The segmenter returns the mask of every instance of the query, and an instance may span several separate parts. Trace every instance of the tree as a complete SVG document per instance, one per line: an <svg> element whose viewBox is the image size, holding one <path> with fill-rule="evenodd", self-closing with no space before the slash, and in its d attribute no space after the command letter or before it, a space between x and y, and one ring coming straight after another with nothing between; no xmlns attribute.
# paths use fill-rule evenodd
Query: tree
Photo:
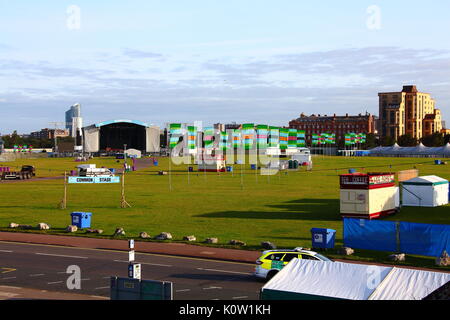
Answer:
<svg viewBox="0 0 450 320"><path fill-rule="evenodd" d="M410 134L406 134L401 136L398 138L398 144L403 147L412 147L417 145L418 144L418 140L411 135Z"/></svg>
<svg viewBox="0 0 450 320"><path fill-rule="evenodd" d="M384 146L393 146L395 143L395 139L390 136L386 136L381 139L381 145Z"/></svg>
<svg viewBox="0 0 450 320"><path fill-rule="evenodd" d="M430 147L440 147L444 145L445 144L444 135L438 132L434 133L434 134L426 136L422 138L422 142L425 146Z"/></svg>
<svg viewBox="0 0 450 320"><path fill-rule="evenodd" d="M366 143L364 144L364 148L367 149L372 149L378 146L379 141L377 141L375 134L370 133L366 135Z"/></svg>

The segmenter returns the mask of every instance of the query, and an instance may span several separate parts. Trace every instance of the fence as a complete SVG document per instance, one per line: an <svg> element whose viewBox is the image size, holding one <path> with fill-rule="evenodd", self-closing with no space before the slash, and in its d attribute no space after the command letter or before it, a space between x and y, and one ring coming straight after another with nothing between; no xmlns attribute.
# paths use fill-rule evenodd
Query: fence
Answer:
<svg viewBox="0 0 450 320"><path fill-rule="evenodd" d="M414 254L426 256L440 257L444 250L450 253L450 225L440 225L400 222L344 218L344 246L353 248Z"/></svg>

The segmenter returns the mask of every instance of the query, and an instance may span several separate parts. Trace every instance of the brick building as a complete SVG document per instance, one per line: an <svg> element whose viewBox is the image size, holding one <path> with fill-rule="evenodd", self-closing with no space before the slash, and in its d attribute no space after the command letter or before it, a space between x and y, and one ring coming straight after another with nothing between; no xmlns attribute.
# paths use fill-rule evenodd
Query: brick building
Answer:
<svg viewBox="0 0 450 320"><path fill-rule="evenodd" d="M54 139L56 135L56 137L68 137L69 135L69 130L57 129L50 129L46 128L44 129L40 129L42 130L35 132L33 132L29 135L33 138L42 139Z"/></svg>
<svg viewBox="0 0 450 320"><path fill-rule="evenodd" d="M331 133L335 133L337 141L341 141L345 139L345 134L350 133L358 133L375 134L377 133L376 126L376 117L368 113L364 115L360 114L356 116L352 116L347 114L344 116L338 116L335 114L331 116L318 114L318 115L313 114L308 116L302 113L299 118L289 122L289 128L293 128L306 131L306 138L308 142L311 142L311 138L312 134Z"/></svg>

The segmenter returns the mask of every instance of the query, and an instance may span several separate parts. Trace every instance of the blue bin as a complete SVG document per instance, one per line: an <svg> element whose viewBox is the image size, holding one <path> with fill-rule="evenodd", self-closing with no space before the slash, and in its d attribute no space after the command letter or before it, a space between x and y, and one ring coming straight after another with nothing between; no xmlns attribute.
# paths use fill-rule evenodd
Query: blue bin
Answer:
<svg viewBox="0 0 450 320"><path fill-rule="evenodd" d="M113 168L109 168L110 172L113 174L115 174L115 169Z"/></svg>
<svg viewBox="0 0 450 320"><path fill-rule="evenodd" d="M353 174L356 173L356 169L349 169L349 174Z"/></svg>
<svg viewBox="0 0 450 320"><path fill-rule="evenodd" d="M71 215L72 221L72 225L76 226L81 229L86 228L90 228L91 226L91 219L92 213L88 212L72 212Z"/></svg>
<svg viewBox="0 0 450 320"><path fill-rule="evenodd" d="M251 170L257 170L257 168L256 164L251 164Z"/></svg>
<svg viewBox="0 0 450 320"><path fill-rule="evenodd" d="M233 167L231 166L227 166L226 168L227 172L233 172Z"/></svg>
<svg viewBox="0 0 450 320"><path fill-rule="evenodd" d="M435 165L441 165L442 163L442 161L440 160L435 160Z"/></svg>
<svg viewBox="0 0 450 320"><path fill-rule="evenodd" d="M312 239L312 247L314 248L327 249L333 249L335 245L335 240L336 230L331 229L319 228L313 228L311 229Z"/></svg>
<svg viewBox="0 0 450 320"><path fill-rule="evenodd" d="M153 165L156 166L158 166L158 161L153 161Z"/></svg>

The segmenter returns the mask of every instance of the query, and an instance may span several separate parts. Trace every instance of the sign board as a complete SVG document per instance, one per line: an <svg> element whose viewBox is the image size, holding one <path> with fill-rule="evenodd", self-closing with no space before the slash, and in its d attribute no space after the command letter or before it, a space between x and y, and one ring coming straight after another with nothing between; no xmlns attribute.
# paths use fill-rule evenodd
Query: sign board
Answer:
<svg viewBox="0 0 450 320"><path fill-rule="evenodd" d="M395 186L395 173L370 173L368 174L346 174L340 176L340 183L341 189L374 189L379 188L390 187Z"/></svg>
<svg viewBox="0 0 450 320"><path fill-rule="evenodd" d="M134 239L130 239L129 242L129 247L130 249L134 249L135 245L134 247Z"/></svg>
<svg viewBox="0 0 450 320"><path fill-rule="evenodd" d="M120 177L116 176L112 176L110 177L69 177L68 179L68 183L75 184L75 183L82 184L106 183L120 183Z"/></svg>
<svg viewBox="0 0 450 320"><path fill-rule="evenodd" d="M132 279L141 279L141 264L131 263L130 262L128 269L128 277Z"/></svg>
<svg viewBox="0 0 450 320"><path fill-rule="evenodd" d="M135 252L136 251L132 250L130 251L129 252L129 262L134 262L135 260Z"/></svg>

